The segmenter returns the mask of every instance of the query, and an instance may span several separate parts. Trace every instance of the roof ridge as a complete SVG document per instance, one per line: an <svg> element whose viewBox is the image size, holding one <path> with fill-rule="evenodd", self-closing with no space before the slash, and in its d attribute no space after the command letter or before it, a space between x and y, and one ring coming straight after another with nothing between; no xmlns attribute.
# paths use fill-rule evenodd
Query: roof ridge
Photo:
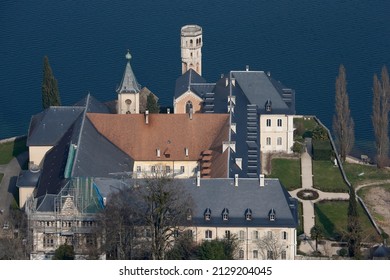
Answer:
<svg viewBox="0 0 390 280"><path fill-rule="evenodd" d="M73 162L77 161L79 152L80 142L81 144L81 139L84 127L85 120L87 112L88 104L89 104L90 94L88 94L86 99L86 105L83 113L82 120L79 132L78 138L76 151L73 160ZM75 169L75 164L73 164L71 172L71 177L74 173Z"/></svg>

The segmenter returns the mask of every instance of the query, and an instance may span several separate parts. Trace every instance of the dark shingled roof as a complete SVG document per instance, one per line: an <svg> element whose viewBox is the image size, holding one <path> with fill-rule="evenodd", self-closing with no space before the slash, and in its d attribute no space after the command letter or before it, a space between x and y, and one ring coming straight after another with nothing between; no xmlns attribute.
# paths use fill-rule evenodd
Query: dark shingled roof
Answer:
<svg viewBox="0 0 390 280"><path fill-rule="evenodd" d="M84 110L84 107L59 107L51 107L42 112L38 114L33 116L31 120L29 129L27 142L27 146L54 146L62 138L65 133L70 127L74 123Z"/></svg>
<svg viewBox="0 0 390 280"><path fill-rule="evenodd" d="M86 116L82 126L81 131L73 164L72 177L105 177L112 176L112 173L132 171L134 162L132 158L119 149L106 138L98 132Z"/></svg>
<svg viewBox="0 0 390 280"><path fill-rule="evenodd" d="M189 225L211 227L287 227L294 228L298 225L297 204L295 199L290 196L286 190L281 184L278 179L265 179L265 186L260 188L258 179L238 179L238 187L234 187L234 179L200 179L200 187L196 186L196 179L176 179L185 193L189 194L195 205L191 208L193 218ZM123 183L118 180L98 178L94 180L102 196L107 197L112 193L123 187ZM211 220L207 222L204 218L204 212L208 207L211 211ZM229 211L229 217L227 221L222 220L222 213L225 208ZM252 220L245 220L245 213L248 208L252 211ZM143 180L133 180L129 179L125 184L143 184ZM269 214L272 208L276 213L274 221L270 221Z"/></svg>
<svg viewBox="0 0 390 280"><path fill-rule="evenodd" d="M58 144L53 147L46 155L44 161L41 175L39 180L38 187L36 191L35 197L39 197L48 194L57 194L60 190L66 183L67 180L65 178L64 173L67 162L69 150L69 147L71 143L74 127L73 125L64 135L61 139Z"/></svg>
<svg viewBox="0 0 390 280"><path fill-rule="evenodd" d="M40 170L38 171L22 170L19 175L17 181L16 185L18 188L25 187L34 187L36 186L40 176L41 172Z"/></svg>
<svg viewBox="0 0 390 280"><path fill-rule="evenodd" d="M189 89L202 98L202 95L207 92L212 92L212 90L215 85L216 84L211 84L206 82L206 80L202 77L195 71L192 69L190 69L186 72L176 80L175 93L175 98L176 98L180 97L183 93L187 92Z"/></svg>
<svg viewBox="0 0 390 280"><path fill-rule="evenodd" d="M294 92L290 89L285 88L283 85L275 81L262 71L231 71L231 77L236 79L236 84L237 82L250 103L258 106L259 113L266 114L265 105L269 99L272 103L272 114L295 114L295 103L289 100L294 97ZM292 93L292 97L284 97L287 91Z"/></svg>
<svg viewBox="0 0 390 280"><path fill-rule="evenodd" d="M87 96L75 104L74 106L77 106L86 107L88 113L110 113L108 106L102 103L93 97L92 95L88 94Z"/></svg>

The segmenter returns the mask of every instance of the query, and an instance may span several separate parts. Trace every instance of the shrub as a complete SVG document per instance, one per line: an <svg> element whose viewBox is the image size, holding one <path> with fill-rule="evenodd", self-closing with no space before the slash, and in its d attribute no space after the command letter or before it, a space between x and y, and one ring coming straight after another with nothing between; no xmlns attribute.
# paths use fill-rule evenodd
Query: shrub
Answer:
<svg viewBox="0 0 390 280"><path fill-rule="evenodd" d="M313 159L316 160L330 160L333 154L332 148L329 140L323 140L313 139Z"/></svg>

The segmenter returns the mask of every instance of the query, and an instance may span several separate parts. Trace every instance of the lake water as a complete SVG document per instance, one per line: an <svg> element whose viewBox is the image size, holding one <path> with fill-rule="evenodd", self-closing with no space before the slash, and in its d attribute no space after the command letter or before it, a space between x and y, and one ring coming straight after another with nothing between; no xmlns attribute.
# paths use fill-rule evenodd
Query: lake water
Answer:
<svg viewBox="0 0 390 280"><path fill-rule="evenodd" d="M117 98L115 90L122 77L126 61L124 56L128 48L131 52L133 69L140 84L147 87L159 96L162 105L171 105L175 82L181 71L180 50L180 27L186 24L197 24L203 27L203 76L212 83L229 70L243 70L247 64L251 70L271 71L271 75L296 91L297 114L316 114L330 129L334 110L334 88L339 65L344 64L346 68L351 111L355 122L356 145L355 154L371 153L374 147L371 121L372 101L372 81L374 73L379 73L383 65L390 66L390 0L363 1L343 0L277 0L237 1L227 0L195 1L191 0L98 1L94 0L72 1L54 1L2 0L0 7L0 139L18 135L26 134L31 116L41 111L41 89L43 56L47 54L55 76L58 82L63 105L71 105L81 99L89 92L102 102Z"/></svg>

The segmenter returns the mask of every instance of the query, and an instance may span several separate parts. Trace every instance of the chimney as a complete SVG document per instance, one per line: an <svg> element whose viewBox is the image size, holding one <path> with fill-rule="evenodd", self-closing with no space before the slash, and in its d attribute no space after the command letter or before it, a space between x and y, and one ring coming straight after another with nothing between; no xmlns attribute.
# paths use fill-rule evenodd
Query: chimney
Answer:
<svg viewBox="0 0 390 280"><path fill-rule="evenodd" d="M265 181L264 174L260 174L259 177L259 181L260 187L264 187L265 185Z"/></svg>
<svg viewBox="0 0 390 280"><path fill-rule="evenodd" d="M189 117L191 121L193 117L193 108L190 108L189 111Z"/></svg>
<svg viewBox="0 0 390 280"><path fill-rule="evenodd" d="M148 124L149 122L149 110L146 110L145 113L145 124Z"/></svg>
<svg viewBox="0 0 390 280"><path fill-rule="evenodd" d="M236 165L242 170L242 158L236 158L235 161Z"/></svg>
<svg viewBox="0 0 390 280"><path fill-rule="evenodd" d="M234 182L234 186L237 187L238 187L238 176L239 178L238 174L235 174Z"/></svg>
<svg viewBox="0 0 390 280"><path fill-rule="evenodd" d="M249 65L246 65L246 71L249 71Z"/></svg>
<svg viewBox="0 0 390 280"><path fill-rule="evenodd" d="M189 151L187 147L185 149L185 156L188 157L189 155Z"/></svg>
<svg viewBox="0 0 390 280"><path fill-rule="evenodd" d="M229 79L227 78L225 78L225 87L227 87L229 83Z"/></svg>
<svg viewBox="0 0 390 280"><path fill-rule="evenodd" d="M158 147L156 150L156 156L159 157L160 157L160 150Z"/></svg>
<svg viewBox="0 0 390 280"><path fill-rule="evenodd" d="M167 108L167 114L170 114L170 108Z"/></svg>
<svg viewBox="0 0 390 280"><path fill-rule="evenodd" d="M197 187L200 187L200 180L201 176L200 175L200 171L197 171L196 183Z"/></svg>
<svg viewBox="0 0 390 280"><path fill-rule="evenodd" d="M232 78L231 81L232 84L235 88L235 78Z"/></svg>

